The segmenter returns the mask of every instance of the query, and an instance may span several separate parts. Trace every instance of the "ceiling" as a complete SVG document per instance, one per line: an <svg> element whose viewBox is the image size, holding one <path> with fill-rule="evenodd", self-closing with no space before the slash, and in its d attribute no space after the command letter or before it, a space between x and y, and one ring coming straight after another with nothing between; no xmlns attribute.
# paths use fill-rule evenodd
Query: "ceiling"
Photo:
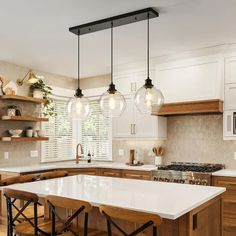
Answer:
<svg viewBox="0 0 236 236"><path fill-rule="evenodd" d="M236 0L128 0L57 0L0 0L0 60L6 61L44 71L76 78L77 70L77 37L68 31L69 27L148 7L154 7L159 11L160 17L151 20L150 26L151 32L151 57L155 57L208 46L236 42ZM109 73L110 57L110 34L109 30L106 30L81 36L81 76L86 77ZM115 65L130 63L146 59L146 22L140 22L114 29Z"/></svg>

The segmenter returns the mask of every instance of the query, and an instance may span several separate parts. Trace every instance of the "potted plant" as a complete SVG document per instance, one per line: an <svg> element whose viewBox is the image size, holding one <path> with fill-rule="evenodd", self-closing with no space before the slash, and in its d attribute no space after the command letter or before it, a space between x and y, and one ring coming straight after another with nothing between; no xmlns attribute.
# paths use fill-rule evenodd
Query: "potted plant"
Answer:
<svg viewBox="0 0 236 236"><path fill-rule="evenodd" d="M30 89L31 89L33 93L33 97L38 98L42 98L47 100L44 104L44 110L43 115L47 117L53 117L57 115L54 108L53 104L53 100L50 97L50 96L52 93L52 89L51 87L46 85L43 81L44 80L39 80L35 83L31 84Z"/></svg>
<svg viewBox="0 0 236 236"><path fill-rule="evenodd" d="M16 112L17 106L13 105L8 105L7 107L6 105L7 112L7 116L16 116Z"/></svg>

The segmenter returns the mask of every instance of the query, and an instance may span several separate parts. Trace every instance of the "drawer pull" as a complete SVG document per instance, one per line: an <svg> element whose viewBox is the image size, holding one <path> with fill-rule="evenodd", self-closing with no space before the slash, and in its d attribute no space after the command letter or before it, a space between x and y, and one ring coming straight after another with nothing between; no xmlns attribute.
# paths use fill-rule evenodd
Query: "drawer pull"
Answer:
<svg viewBox="0 0 236 236"><path fill-rule="evenodd" d="M105 176L106 175L110 175L115 176L113 175L118 175L118 173L108 172L103 172Z"/></svg>

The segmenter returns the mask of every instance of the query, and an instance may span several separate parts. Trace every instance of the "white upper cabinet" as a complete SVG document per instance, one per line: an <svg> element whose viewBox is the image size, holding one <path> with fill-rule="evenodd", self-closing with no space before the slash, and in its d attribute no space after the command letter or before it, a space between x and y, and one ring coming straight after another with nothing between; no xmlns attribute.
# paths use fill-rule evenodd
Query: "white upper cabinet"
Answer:
<svg viewBox="0 0 236 236"><path fill-rule="evenodd" d="M230 57L225 59L225 84L236 83L236 57Z"/></svg>
<svg viewBox="0 0 236 236"><path fill-rule="evenodd" d="M112 121L112 126L113 138L120 138L118 137L126 138L130 137L132 132L134 120L134 115L133 108L134 110L133 104L134 106L133 101L131 97L126 97L126 107L124 111L120 117L113 118Z"/></svg>
<svg viewBox="0 0 236 236"><path fill-rule="evenodd" d="M145 70L141 70L143 71L138 71L132 72L134 71L128 71L120 73L115 74L114 77L114 82L116 86L116 89L124 95L134 95L137 90L142 86L143 86L147 77L147 71ZM150 72L151 79L155 80L154 79L154 72L152 69Z"/></svg>
<svg viewBox="0 0 236 236"><path fill-rule="evenodd" d="M141 114L136 108L133 100L133 96L127 96L126 99L126 108L123 114L119 117L113 119L113 138L118 139L148 139L163 140L167 138L167 121L165 117L161 117L153 116L146 114Z"/></svg>
<svg viewBox="0 0 236 236"><path fill-rule="evenodd" d="M165 103L177 102L190 101L200 100L217 99L223 99L223 84L222 61L223 60L216 56L214 57L206 57L188 60L184 60L170 63L161 64L156 66L156 83L157 87L161 90L163 94L165 99Z"/></svg>

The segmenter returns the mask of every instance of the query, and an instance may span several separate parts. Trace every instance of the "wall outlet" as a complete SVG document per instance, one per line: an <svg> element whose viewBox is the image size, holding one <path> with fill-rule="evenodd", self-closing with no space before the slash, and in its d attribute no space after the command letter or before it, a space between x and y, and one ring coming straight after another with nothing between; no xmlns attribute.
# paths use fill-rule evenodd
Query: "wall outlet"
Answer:
<svg viewBox="0 0 236 236"><path fill-rule="evenodd" d="M124 149L119 149L118 152L119 156L124 156Z"/></svg>
<svg viewBox="0 0 236 236"><path fill-rule="evenodd" d="M234 152L234 160L236 160L236 152Z"/></svg>
<svg viewBox="0 0 236 236"><path fill-rule="evenodd" d="M9 159L9 152L4 152L4 159L7 160Z"/></svg>
<svg viewBox="0 0 236 236"><path fill-rule="evenodd" d="M30 157L34 158L38 157L38 151L36 150L32 150L30 153Z"/></svg>

